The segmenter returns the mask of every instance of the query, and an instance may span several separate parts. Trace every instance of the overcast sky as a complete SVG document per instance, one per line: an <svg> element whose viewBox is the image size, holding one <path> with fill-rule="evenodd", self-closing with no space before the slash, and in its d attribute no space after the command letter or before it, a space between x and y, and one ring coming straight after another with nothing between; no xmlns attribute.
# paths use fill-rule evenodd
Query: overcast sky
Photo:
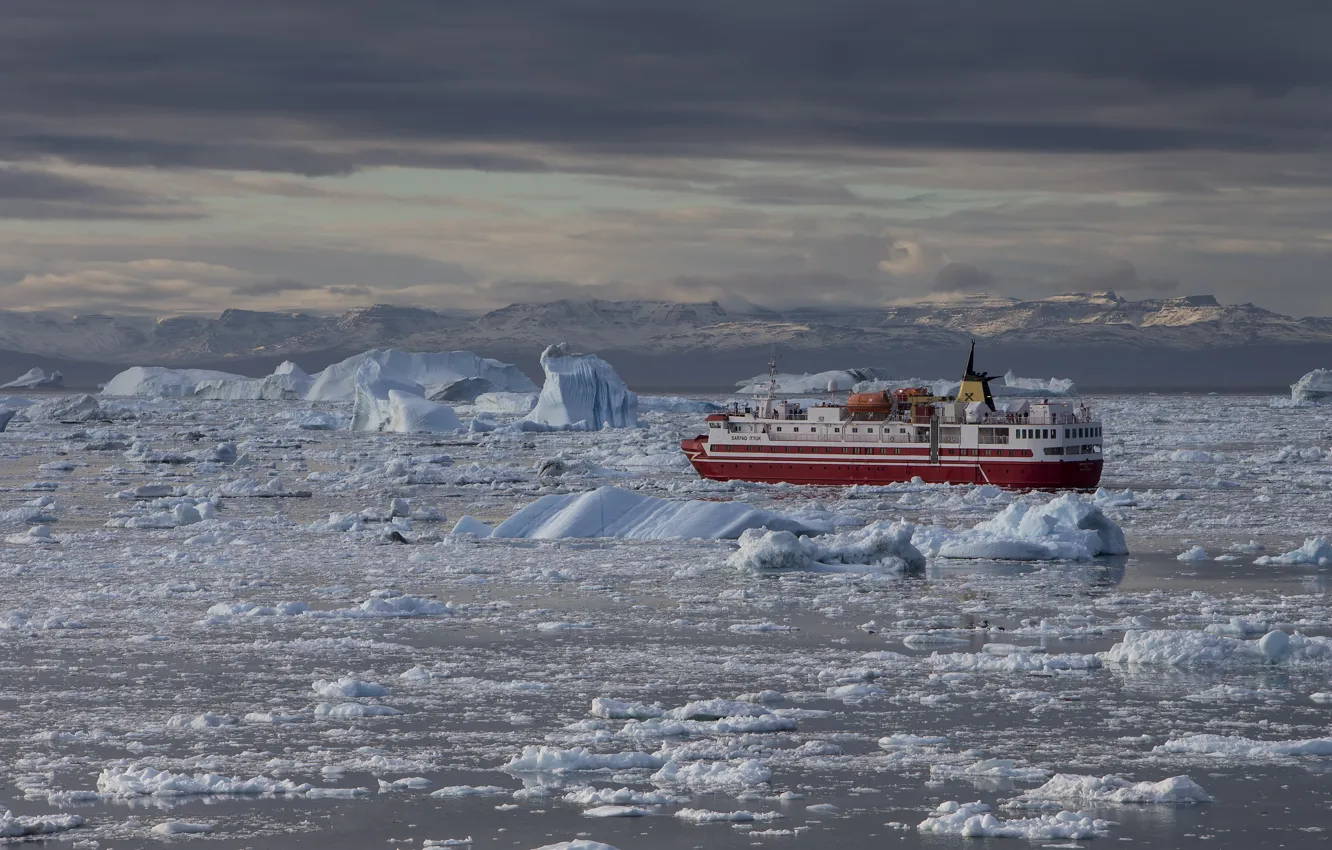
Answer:
<svg viewBox="0 0 1332 850"><path fill-rule="evenodd" d="M1332 3L1264 1L876 0L670 0L280 0L7 0L0 16L0 308L95 312L202 313L232 307L334 311L376 302L473 309L558 297L644 297L772 305L881 305L895 300L985 291L1020 297L1108 287L1131 299L1205 293L1299 315L1332 314L1328 256L1332 248Z"/></svg>

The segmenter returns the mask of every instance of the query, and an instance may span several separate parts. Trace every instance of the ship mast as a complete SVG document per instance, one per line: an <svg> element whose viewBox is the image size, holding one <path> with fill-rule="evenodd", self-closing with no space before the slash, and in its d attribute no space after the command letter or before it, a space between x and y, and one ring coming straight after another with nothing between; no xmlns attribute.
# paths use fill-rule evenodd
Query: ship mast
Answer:
<svg viewBox="0 0 1332 850"><path fill-rule="evenodd" d="M770 379L765 403L764 418L770 418L775 415L774 400L778 384L777 377L777 355L774 347L769 361Z"/></svg>

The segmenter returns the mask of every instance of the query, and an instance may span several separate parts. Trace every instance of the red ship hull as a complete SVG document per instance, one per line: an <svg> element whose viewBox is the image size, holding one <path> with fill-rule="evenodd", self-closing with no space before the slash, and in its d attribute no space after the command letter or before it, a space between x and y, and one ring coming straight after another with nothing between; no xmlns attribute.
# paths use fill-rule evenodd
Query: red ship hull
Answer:
<svg viewBox="0 0 1332 850"><path fill-rule="evenodd" d="M752 455L741 458L710 456L706 450L706 436L683 440L681 446L698 473L704 478L721 481L738 480L757 482L836 486L864 484L875 485L907 482L917 477L928 483L989 484L1009 489L1072 490L1093 490L1099 485L1103 466L1102 459L1045 461L998 459L947 458L933 464L925 458L857 457L837 457L836 461L783 455L761 458Z"/></svg>

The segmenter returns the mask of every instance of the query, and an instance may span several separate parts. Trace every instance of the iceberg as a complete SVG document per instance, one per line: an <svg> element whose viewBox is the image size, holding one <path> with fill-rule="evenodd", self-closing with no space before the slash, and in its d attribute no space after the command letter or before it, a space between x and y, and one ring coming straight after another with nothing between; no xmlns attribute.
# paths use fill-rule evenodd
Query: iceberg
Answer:
<svg viewBox="0 0 1332 850"><path fill-rule="evenodd" d="M198 369L175 369L151 366L147 367L136 366L120 372L105 384L101 392L102 396L133 396L155 398L180 398L192 396L201 383L208 382L247 382L253 380L243 376L219 371Z"/></svg>
<svg viewBox="0 0 1332 850"><path fill-rule="evenodd" d="M516 414L525 415L535 407L539 393L497 392L487 392L476 397L473 402L476 412L481 413Z"/></svg>
<svg viewBox="0 0 1332 850"><path fill-rule="evenodd" d="M1018 377L1011 370L991 384L991 392L994 397L1026 398L1039 397L1043 398L1074 397L1079 394L1073 381L1065 378L1032 378ZM954 397L960 388L960 382L956 380L908 378L899 380L868 380L855 384L851 389L855 392L879 392L909 387L928 387L933 394L943 397Z"/></svg>
<svg viewBox="0 0 1332 850"><path fill-rule="evenodd" d="M539 358L546 378L535 408L524 419L550 427L580 430L598 430L604 427L637 427L637 395L629 390L610 364L595 355L572 353L565 343L548 346Z"/></svg>
<svg viewBox="0 0 1332 850"><path fill-rule="evenodd" d="M455 351L431 353L411 353L396 349L372 349L329 366L317 375L306 395L308 401L354 401L357 384L364 379L363 367L373 364L373 371L377 378L394 388L422 396L426 396L426 388L432 388L437 392L467 378L483 378L495 389L510 392L536 392L537 386L514 365L476 355L466 351Z"/></svg>
<svg viewBox="0 0 1332 850"><path fill-rule="evenodd" d="M563 538L682 539L735 539L748 529L767 528L806 533L831 532L831 523L826 520L805 520L761 510L741 502L671 501L608 486L589 492L565 495L546 495L520 510L495 528L490 536L497 538L559 539ZM483 526L479 523L463 530L479 535Z"/></svg>
<svg viewBox="0 0 1332 850"><path fill-rule="evenodd" d="M359 384L356 392L352 426L353 431L408 433L445 433L464 429L452 407L427 400L421 396L396 389L387 389L386 398L376 397L374 390L384 385L380 383L375 385Z"/></svg>
<svg viewBox="0 0 1332 850"><path fill-rule="evenodd" d="M1297 403L1308 402L1322 402L1332 398L1332 370L1322 369L1316 369L1306 374L1295 383L1291 385L1291 395L1292 401Z"/></svg>
<svg viewBox="0 0 1332 850"><path fill-rule="evenodd" d="M1095 505L1072 494L1066 494L1040 505L1018 502L1012 503L992 519L979 523L970 530L949 530L940 526L915 526L911 543L930 557L1005 560L1038 560L1061 559L1087 560L1104 555L1126 555L1128 551L1123 530Z"/></svg>
<svg viewBox="0 0 1332 850"><path fill-rule="evenodd" d="M872 371L865 369L852 369L848 370L831 370L813 374L807 373L802 374L780 373L776 376L777 385L776 392L783 394L816 394L849 390L860 383L873 380ZM763 395L767 393L771 382L770 375L759 375L737 383L739 394L752 395Z"/></svg>
<svg viewBox="0 0 1332 850"><path fill-rule="evenodd" d="M33 368L18 378L5 384L0 384L0 389L42 389L59 388L63 386L63 375L58 371L53 371L48 375L39 368Z"/></svg>
<svg viewBox="0 0 1332 850"><path fill-rule="evenodd" d="M207 399L232 400L294 400L304 398L315 380L295 364L285 360L271 375L260 379L250 379L246 378L235 380L213 379L200 382L193 393L196 397Z"/></svg>

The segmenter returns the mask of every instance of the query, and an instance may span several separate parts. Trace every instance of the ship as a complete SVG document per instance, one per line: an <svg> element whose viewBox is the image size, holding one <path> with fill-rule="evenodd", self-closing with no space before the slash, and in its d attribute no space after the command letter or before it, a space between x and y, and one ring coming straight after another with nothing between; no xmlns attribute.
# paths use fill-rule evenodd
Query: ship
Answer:
<svg viewBox="0 0 1332 850"><path fill-rule="evenodd" d="M706 433L682 441L681 447L696 471L708 480L840 486L889 484L917 480L932 483L988 485L1020 490L1092 490L1098 486L1103 469L1103 426L1086 404L1063 400L1006 400L996 405L990 386L991 375L976 371L974 341L956 397L940 397L924 386L850 394L844 405L830 401L806 406L795 400L777 399L776 358L770 362L770 381L766 397L758 404L732 403L726 410L706 416Z"/></svg>

